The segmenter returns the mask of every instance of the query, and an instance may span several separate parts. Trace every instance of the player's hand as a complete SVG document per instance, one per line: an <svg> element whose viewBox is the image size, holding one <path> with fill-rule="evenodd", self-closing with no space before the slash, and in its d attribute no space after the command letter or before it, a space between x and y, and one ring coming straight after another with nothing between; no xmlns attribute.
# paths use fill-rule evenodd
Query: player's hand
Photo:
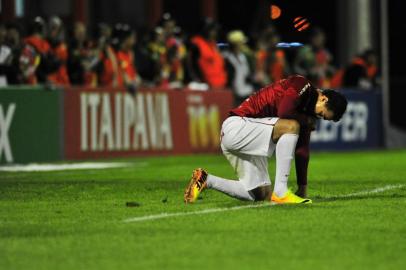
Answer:
<svg viewBox="0 0 406 270"><path fill-rule="evenodd" d="M303 198L307 198L307 185L299 185L297 191L294 193L298 196Z"/></svg>

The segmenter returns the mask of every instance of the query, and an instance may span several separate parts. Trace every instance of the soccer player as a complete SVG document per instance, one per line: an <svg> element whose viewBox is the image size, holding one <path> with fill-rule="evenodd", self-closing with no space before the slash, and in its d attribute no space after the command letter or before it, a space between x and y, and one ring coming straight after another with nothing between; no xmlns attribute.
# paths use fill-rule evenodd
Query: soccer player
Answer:
<svg viewBox="0 0 406 270"><path fill-rule="evenodd" d="M249 97L238 107L230 111L229 116L222 124L221 137L221 147L224 154L238 175L239 181L230 180L209 174L204 170L200 168L194 170L190 182L185 191L184 196L185 203L192 203L196 201L200 193L206 188L215 189L237 199L252 201L258 201L269 200L276 203L312 203L307 197L307 171L309 159L309 144L311 131L315 129L315 123L317 118L326 120L339 121L346 110L348 100L340 93L333 90L323 90L315 88L307 78L298 75L294 75L263 88ZM287 186L292 161L295 156L298 189L295 195ZM271 183L268 172L268 158L272 156L274 151L276 156L276 171L274 188L271 194Z"/></svg>

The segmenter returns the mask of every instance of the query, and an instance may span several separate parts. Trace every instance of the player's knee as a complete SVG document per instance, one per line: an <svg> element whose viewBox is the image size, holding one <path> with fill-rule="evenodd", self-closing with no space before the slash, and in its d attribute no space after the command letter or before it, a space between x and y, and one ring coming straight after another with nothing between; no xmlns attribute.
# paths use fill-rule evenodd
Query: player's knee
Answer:
<svg viewBox="0 0 406 270"><path fill-rule="evenodd" d="M284 134L298 134L300 130L300 124L295 120L289 120L285 119L283 123L283 128L281 133Z"/></svg>
<svg viewBox="0 0 406 270"><path fill-rule="evenodd" d="M299 134L300 129L300 125L296 120L288 119L281 119L279 120L278 120L274 128L272 139L273 142L276 143L282 135L287 134Z"/></svg>
<svg viewBox="0 0 406 270"><path fill-rule="evenodd" d="M262 186L257 188L256 188L252 190L249 192L253 198L254 201L264 201L268 199L270 195L270 187L268 186Z"/></svg>
<svg viewBox="0 0 406 270"><path fill-rule="evenodd" d="M268 195L262 194L255 196L255 201L265 201L268 197Z"/></svg>
<svg viewBox="0 0 406 270"><path fill-rule="evenodd" d="M300 123L299 125L298 121L294 120L289 120L288 125L288 130L287 134L288 133L298 134L300 130Z"/></svg>

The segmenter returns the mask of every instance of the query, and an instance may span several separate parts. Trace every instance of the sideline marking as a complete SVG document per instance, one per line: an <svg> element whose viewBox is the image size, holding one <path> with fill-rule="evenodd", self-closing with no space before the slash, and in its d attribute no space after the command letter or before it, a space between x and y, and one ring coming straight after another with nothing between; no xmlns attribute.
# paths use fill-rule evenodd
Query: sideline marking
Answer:
<svg viewBox="0 0 406 270"><path fill-rule="evenodd" d="M160 219L172 217L183 216L193 215L206 214L219 212L232 211L250 208L257 208L274 205L276 203L261 203L257 204L254 204L224 208L216 208L194 211L186 212L164 213L159 214L155 215L142 216L133 218L130 218L123 221L127 223L131 222L135 222Z"/></svg>
<svg viewBox="0 0 406 270"><path fill-rule="evenodd" d="M254 208L267 207L275 205L275 203L261 203L257 204L254 204L239 206L224 208L216 208L194 211L186 212L164 213L153 215L142 216L126 219L122 221L126 223L140 222L144 221L161 219L173 217L184 216L205 214L221 212L230 211L234 211L244 209ZM359 192L341 195L331 196L323 198L324 199L342 198L362 196L366 195L375 194L390 190L402 188L406 185L398 184L400 185L388 185L383 187L377 188L371 190L367 190Z"/></svg>
<svg viewBox="0 0 406 270"><path fill-rule="evenodd" d="M23 165L16 165L0 166L0 171L15 172L24 172L47 171L72 170L91 169L97 169L118 168L123 167L144 166L148 164L145 162L136 162L132 163L126 162L127 163L119 162L82 162L84 163L52 164L37 164L35 163Z"/></svg>
<svg viewBox="0 0 406 270"><path fill-rule="evenodd" d="M399 189L405 186L404 184L399 184L397 185L389 185L371 190L362 191L348 194L332 196L327 197L330 198L343 198L352 197L363 196L373 194L381 193L388 190Z"/></svg>

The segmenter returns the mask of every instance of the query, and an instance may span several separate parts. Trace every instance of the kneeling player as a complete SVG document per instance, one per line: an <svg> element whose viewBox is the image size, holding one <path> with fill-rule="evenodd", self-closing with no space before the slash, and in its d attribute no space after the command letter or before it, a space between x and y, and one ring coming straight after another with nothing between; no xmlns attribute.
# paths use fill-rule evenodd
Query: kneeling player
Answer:
<svg viewBox="0 0 406 270"><path fill-rule="evenodd" d="M309 159L309 151L310 133L315 127L316 117L326 120L339 121L346 110L347 100L343 95L333 90L326 90L316 89L305 77L295 75L274 83L260 90L247 99L237 108L230 111L230 115L223 123L221 133L221 146L223 153L229 161L237 173L239 180L235 181L226 179L209 174L205 170L198 168L193 171L192 178L184 193L184 203L191 203L196 201L200 193L206 188L215 189L235 198L243 200L257 201L270 200L276 203L311 203L311 199L307 199L307 171ZM298 189L295 195L290 191L287 184L292 161L295 156ZM274 188L271 195L271 183L268 172L268 158L272 156L274 151L276 156L276 171Z"/></svg>

